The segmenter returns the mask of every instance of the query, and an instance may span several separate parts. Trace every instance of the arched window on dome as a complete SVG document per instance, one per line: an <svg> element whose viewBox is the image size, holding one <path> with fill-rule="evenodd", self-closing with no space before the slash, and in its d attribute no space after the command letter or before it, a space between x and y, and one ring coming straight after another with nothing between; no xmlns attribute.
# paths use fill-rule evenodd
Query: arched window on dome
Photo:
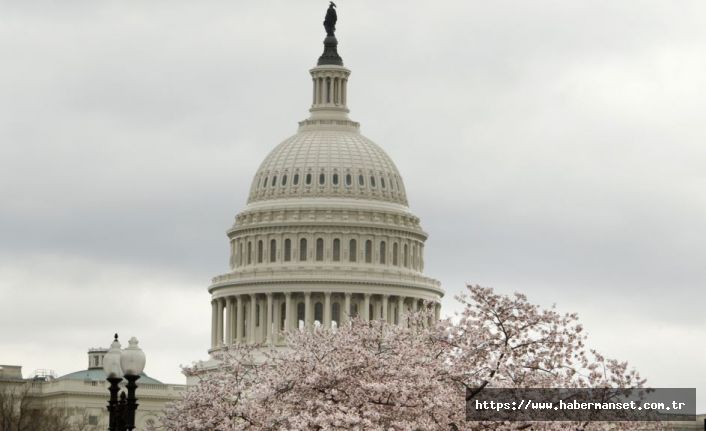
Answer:
<svg viewBox="0 0 706 431"><path fill-rule="evenodd" d="M305 184L307 185L311 185L312 179L312 175L309 173L307 173L305 179Z"/></svg>
<svg viewBox="0 0 706 431"><path fill-rule="evenodd" d="M398 243L396 242L393 243L392 264L395 266L399 265L398 264Z"/></svg>
<svg viewBox="0 0 706 431"><path fill-rule="evenodd" d="M336 186L338 186L339 182L339 178L337 173L334 173L332 177L332 184Z"/></svg>
<svg viewBox="0 0 706 431"><path fill-rule="evenodd" d="M276 260L276 241L275 239L271 239L270 244L270 262L275 262Z"/></svg>
<svg viewBox="0 0 706 431"><path fill-rule="evenodd" d="M316 242L316 261L323 261L324 255L324 241L322 238L318 238Z"/></svg>
<svg viewBox="0 0 706 431"><path fill-rule="evenodd" d="M337 238L333 240L333 261L340 261L340 239Z"/></svg>
<svg viewBox="0 0 706 431"><path fill-rule="evenodd" d="M314 305L314 319L316 323L317 321L319 325L323 324L323 304L320 302L316 302Z"/></svg>
<svg viewBox="0 0 706 431"><path fill-rule="evenodd" d="M359 185L359 186L363 187L365 183L364 178L364 176L363 175L359 175L358 181Z"/></svg>
<svg viewBox="0 0 706 431"><path fill-rule="evenodd" d="M266 187L268 183L268 179L270 178L266 177L265 176L263 183L262 182L262 187L263 189L266 188Z"/></svg>
<svg viewBox="0 0 706 431"><path fill-rule="evenodd" d="M375 188L376 186L375 177L371 175L370 178L370 184L372 188Z"/></svg>
<svg viewBox="0 0 706 431"><path fill-rule="evenodd" d="M408 267L408 246L406 243L403 248L403 263L404 267Z"/></svg>
<svg viewBox="0 0 706 431"><path fill-rule="evenodd" d="M345 182L346 186L351 186L352 184L352 178L351 174L347 174L346 177Z"/></svg>
<svg viewBox="0 0 706 431"><path fill-rule="evenodd" d="M250 240L247 245L247 263L249 266L252 262L252 243Z"/></svg>
<svg viewBox="0 0 706 431"><path fill-rule="evenodd" d="M351 239L349 243L349 261L352 262L356 262L357 260L357 243L356 239Z"/></svg>
<svg viewBox="0 0 706 431"><path fill-rule="evenodd" d="M319 178L319 184L324 186L326 177L324 173L320 173Z"/></svg>
<svg viewBox="0 0 706 431"><path fill-rule="evenodd" d="M380 254L379 261L380 259L380 264L385 264L386 262L386 243L385 241L381 241L380 244Z"/></svg>
<svg viewBox="0 0 706 431"><path fill-rule="evenodd" d="M263 241L261 240L259 240L257 246L257 261L258 263L262 263L263 261Z"/></svg>
<svg viewBox="0 0 706 431"><path fill-rule="evenodd" d="M277 181L277 177L276 175L272 177L271 186L271 187L275 187Z"/></svg>
<svg viewBox="0 0 706 431"><path fill-rule="evenodd" d="M307 251L308 253L307 246L307 242L306 238L301 238L300 240L299 253L299 260L302 261L306 261L307 259Z"/></svg>
<svg viewBox="0 0 706 431"><path fill-rule="evenodd" d="M291 261L291 241L288 237L284 242L284 261L287 262Z"/></svg>
<svg viewBox="0 0 706 431"><path fill-rule="evenodd" d="M243 266L243 245L239 240L238 245L238 258L239 266Z"/></svg>
<svg viewBox="0 0 706 431"><path fill-rule="evenodd" d="M281 185L284 186L287 184L287 176L286 174L282 176L282 180Z"/></svg>
<svg viewBox="0 0 706 431"><path fill-rule="evenodd" d="M297 172L293 177L293 185L298 185L299 181L299 175Z"/></svg>
<svg viewBox="0 0 706 431"><path fill-rule="evenodd" d="M381 176L380 179L381 188L384 189L386 188L385 178Z"/></svg>
<svg viewBox="0 0 706 431"><path fill-rule="evenodd" d="M372 263L372 241L368 239L365 243L365 262L368 263Z"/></svg>

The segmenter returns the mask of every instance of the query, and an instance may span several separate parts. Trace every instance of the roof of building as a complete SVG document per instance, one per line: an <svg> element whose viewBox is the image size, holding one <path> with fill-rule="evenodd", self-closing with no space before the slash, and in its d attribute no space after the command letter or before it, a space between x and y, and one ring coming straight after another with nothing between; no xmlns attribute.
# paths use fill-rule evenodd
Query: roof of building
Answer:
<svg viewBox="0 0 706 431"><path fill-rule="evenodd" d="M260 166L254 178L250 191L249 202L276 199L324 197L351 198L375 200L407 205L407 200L402 179L393 161L382 148L356 131L350 130L332 130L321 129L302 131L287 139L275 148L265 159Z"/></svg>
<svg viewBox="0 0 706 431"><path fill-rule="evenodd" d="M61 376L56 380L69 380L92 381L106 381L107 376L104 370L100 368L93 368L74 372ZM148 376L143 372L140 379L138 380L138 384L142 383L145 384L163 384L162 382Z"/></svg>

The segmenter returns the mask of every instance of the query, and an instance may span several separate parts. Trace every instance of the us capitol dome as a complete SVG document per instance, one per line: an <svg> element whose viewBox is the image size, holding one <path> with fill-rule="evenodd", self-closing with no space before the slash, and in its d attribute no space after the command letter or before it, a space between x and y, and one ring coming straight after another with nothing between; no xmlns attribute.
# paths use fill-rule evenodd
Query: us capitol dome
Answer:
<svg viewBox="0 0 706 431"><path fill-rule="evenodd" d="M309 118L299 122L298 132L277 145L262 162L254 176L245 208L236 215L234 224L227 232L230 244L230 272L214 277L208 290L212 298L211 353L237 343L284 345L284 331L308 327L335 327L345 324L353 315L365 319L383 319L393 324L404 324L406 312L432 306L438 319L443 292L438 281L424 275L424 245L427 235L421 227L419 218L410 212L403 179L393 161L382 148L361 134L359 124L349 118L347 85L350 74L337 51L337 43L331 23L335 24L335 11L331 6L326 18L328 23L323 53L310 73L312 78L312 101Z"/></svg>

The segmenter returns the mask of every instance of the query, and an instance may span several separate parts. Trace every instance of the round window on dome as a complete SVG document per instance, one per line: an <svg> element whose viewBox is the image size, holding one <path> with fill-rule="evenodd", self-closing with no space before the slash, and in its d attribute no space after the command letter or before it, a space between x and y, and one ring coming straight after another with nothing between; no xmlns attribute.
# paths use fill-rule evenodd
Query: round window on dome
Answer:
<svg viewBox="0 0 706 431"><path fill-rule="evenodd" d="M321 173L319 177L319 183L320 185L324 185L325 183L325 174L323 173Z"/></svg>
<svg viewBox="0 0 706 431"><path fill-rule="evenodd" d="M293 178L293 185L298 185L299 181L299 174L295 174Z"/></svg>
<svg viewBox="0 0 706 431"><path fill-rule="evenodd" d="M285 174L284 176L283 174L282 181L281 185L284 186L287 184L287 175Z"/></svg>
<svg viewBox="0 0 706 431"><path fill-rule="evenodd" d="M352 182L352 177L349 173L348 175L347 173L345 181L346 182L346 186L351 186Z"/></svg>
<svg viewBox="0 0 706 431"><path fill-rule="evenodd" d="M370 184L372 188L376 187L375 177L373 176L371 176L370 179Z"/></svg>
<svg viewBox="0 0 706 431"><path fill-rule="evenodd" d="M332 177L332 181L333 185L338 185L339 181L339 178L337 173L334 173Z"/></svg>
<svg viewBox="0 0 706 431"><path fill-rule="evenodd" d="M305 181L306 185L310 185L312 181L312 176L309 172L306 176Z"/></svg>

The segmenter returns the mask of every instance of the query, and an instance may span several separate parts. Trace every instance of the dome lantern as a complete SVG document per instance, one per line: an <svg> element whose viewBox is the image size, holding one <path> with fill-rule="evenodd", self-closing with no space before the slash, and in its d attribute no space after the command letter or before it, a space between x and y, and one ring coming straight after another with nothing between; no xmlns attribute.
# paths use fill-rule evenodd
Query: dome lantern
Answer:
<svg viewBox="0 0 706 431"><path fill-rule="evenodd" d="M357 127L357 123L350 122L347 115L349 111L347 107L347 82L351 71L343 66L343 61L337 50L338 41L335 35L335 25L337 21L337 16L334 3L330 2L324 22L327 35L324 41L324 52L319 58L316 66L310 70L313 85L311 113L310 121L325 120L340 121L351 127Z"/></svg>

